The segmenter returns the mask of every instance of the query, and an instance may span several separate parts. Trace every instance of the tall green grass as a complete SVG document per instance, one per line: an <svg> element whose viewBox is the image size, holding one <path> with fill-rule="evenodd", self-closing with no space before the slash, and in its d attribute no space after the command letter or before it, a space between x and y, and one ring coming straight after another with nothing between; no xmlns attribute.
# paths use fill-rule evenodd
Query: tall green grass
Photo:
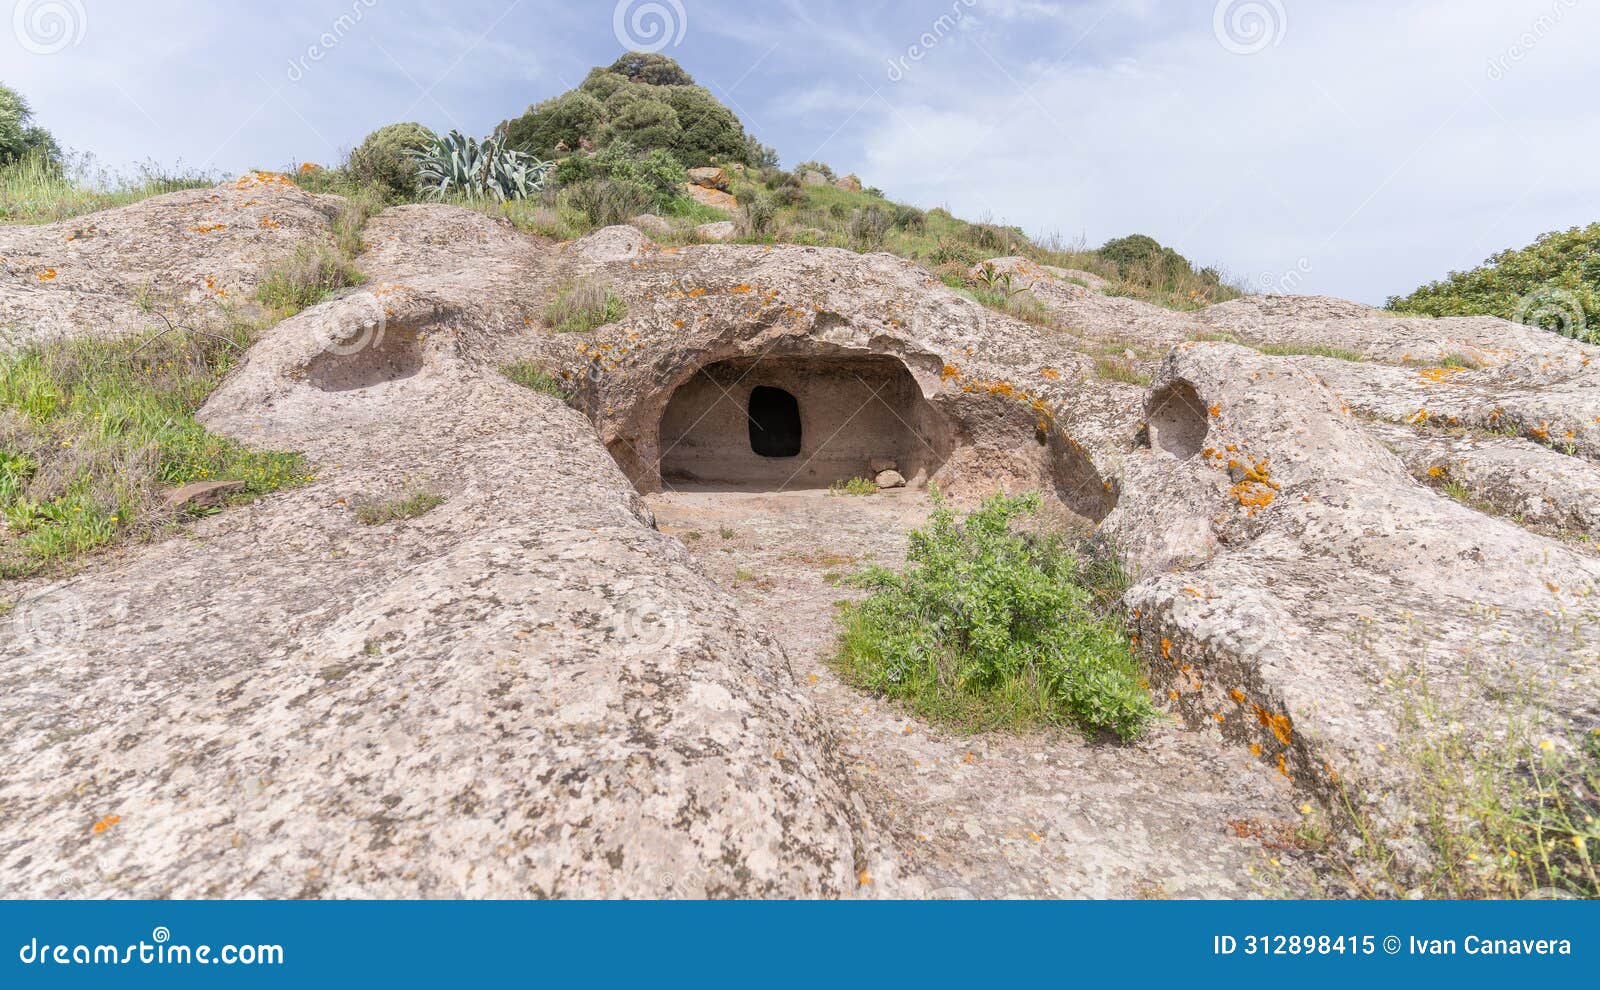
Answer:
<svg viewBox="0 0 1600 990"><path fill-rule="evenodd" d="M180 168L168 169L149 163L142 164L129 175L121 175L94 169L84 160L63 166L55 164L40 155L29 155L0 167L0 223L41 224L133 203L157 195L216 184L218 177L200 171Z"/></svg>
<svg viewBox="0 0 1600 990"><path fill-rule="evenodd" d="M244 482L241 500L310 480L302 456L292 453L252 450L208 432L193 418L200 405L231 368L256 334L255 327L239 324L219 333L170 329L145 338L71 339L46 342L0 361L0 577L18 577L60 567L115 541L152 535L178 518L180 510L164 502L169 489L196 481L229 480Z"/></svg>

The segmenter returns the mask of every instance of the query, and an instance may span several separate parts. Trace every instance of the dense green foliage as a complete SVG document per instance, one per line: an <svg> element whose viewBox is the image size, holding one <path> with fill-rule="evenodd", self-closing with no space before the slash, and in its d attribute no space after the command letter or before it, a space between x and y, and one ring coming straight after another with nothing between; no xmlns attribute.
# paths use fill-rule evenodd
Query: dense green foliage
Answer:
<svg viewBox="0 0 1600 990"><path fill-rule="evenodd" d="M949 507L939 500L928 528L912 533L906 573L871 567L858 579L874 591L864 602L844 608L840 663L846 677L859 686L907 701L919 713L975 729L1068 723L1089 732L1108 731L1125 740L1136 737L1155 713L1124 627L1094 589L1101 570L1071 554L1059 537L1015 532L1013 522L1038 510L1037 494L1018 497L994 496L958 525Z"/></svg>
<svg viewBox="0 0 1600 990"><path fill-rule="evenodd" d="M1544 234L1528 247L1503 251L1489 258L1483 266L1466 272L1453 272L1444 280L1431 283L1404 297L1390 297L1387 308L1400 313L1436 316L1492 315L1524 323L1593 343L1600 343L1600 221L1589 226Z"/></svg>
<svg viewBox="0 0 1600 990"><path fill-rule="evenodd" d="M521 116L501 125L509 147L542 157L555 157L604 148L615 142L626 142L636 153L667 152L685 167L734 162L759 165L772 155L747 134L737 117L668 56L633 52L626 54L609 67L594 69L577 89L537 104Z"/></svg>
<svg viewBox="0 0 1600 990"><path fill-rule="evenodd" d="M1183 255L1146 235L1135 234L1107 241L1098 251L1099 256L1114 265L1123 278L1156 288L1171 291L1189 291L1210 297L1223 285L1220 273L1212 268L1197 268Z"/></svg>
<svg viewBox="0 0 1600 990"><path fill-rule="evenodd" d="M48 162L60 163L61 149L49 132L34 124L31 107L19 93L0 83L0 167L28 156L36 156Z"/></svg>
<svg viewBox="0 0 1600 990"><path fill-rule="evenodd" d="M296 454L254 451L204 430L193 415L253 339L255 328L237 324L225 334L166 331L148 338L76 338L38 345L0 363L0 578L26 575L67 561L122 537L147 535L174 517L161 499L166 489L197 481L226 479L246 482L244 498L305 481L303 460Z"/></svg>
<svg viewBox="0 0 1600 990"><path fill-rule="evenodd" d="M392 199L407 199L415 197L419 193L417 155L435 144L439 138L428 128L413 121L388 125L369 134L350 155L345 167L352 179L359 184L379 187Z"/></svg>

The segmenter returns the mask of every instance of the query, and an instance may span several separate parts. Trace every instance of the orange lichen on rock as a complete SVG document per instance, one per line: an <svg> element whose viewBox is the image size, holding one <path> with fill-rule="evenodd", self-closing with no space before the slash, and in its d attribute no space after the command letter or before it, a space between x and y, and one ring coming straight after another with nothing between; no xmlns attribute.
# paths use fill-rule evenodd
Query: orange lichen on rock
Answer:
<svg viewBox="0 0 1600 990"><path fill-rule="evenodd" d="M275 229L281 227L280 222L271 217L262 217L257 225L262 229Z"/></svg>
<svg viewBox="0 0 1600 990"><path fill-rule="evenodd" d="M1060 373L1056 368L1045 367L1040 369L1040 375L1047 379L1054 380L1059 379Z"/></svg>
<svg viewBox="0 0 1600 990"><path fill-rule="evenodd" d="M39 273L37 277L39 281L45 282L53 280L57 278L57 271L53 268L48 268Z"/></svg>
<svg viewBox="0 0 1600 990"><path fill-rule="evenodd" d="M1173 645L1170 639L1166 638L1162 638L1160 642L1161 651L1163 658L1170 659Z"/></svg>
<svg viewBox="0 0 1600 990"><path fill-rule="evenodd" d="M228 224L218 223L192 226L187 229L192 232L203 235L222 230L227 228Z"/></svg>
<svg viewBox="0 0 1600 990"><path fill-rule="evenodd" d="M1246 700L1246 696L1240 689L1234 689L1230 691L1230 695L1236 703L1243 704Z"/></svg>
<svg viewBox="0 0 1600 990"><path fill-rule="evenodd" d="M1441 384L1447 382L1452 376L1463 372L1468 369L1461 367L1432 367L1419 370L1419 376L1426 382L1433 384Z"/></svg>
<svg viewBox="0 0 1600 990"><path fill-rule="evenodd" d="M1279 742L1288 745L1292 737L1292 725L1290 719L1285 715L1271 713L1257 704L1254 708L1257 718L1261 725L1270 729Z"/></svg>

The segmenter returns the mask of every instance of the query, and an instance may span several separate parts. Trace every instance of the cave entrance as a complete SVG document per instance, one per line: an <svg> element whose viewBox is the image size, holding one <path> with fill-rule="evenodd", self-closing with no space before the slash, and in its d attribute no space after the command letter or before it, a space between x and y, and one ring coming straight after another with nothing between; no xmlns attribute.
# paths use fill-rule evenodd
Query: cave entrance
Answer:
<svg viewBox="0 0 1600 990"><path fill-rule="evenodd" d="M752 450L759 456L771 458L790 458L798 456L802 448L803 429L798 400L790 393L780 388L762 385L751 390L748 408L749 437Z"/></svg>
<svg viewBox="0 0 1600 990"><path fill-rule="evenodd" d="M951 450L952 431L943 414L934 410L903 363L890 355L812 355L725 359L702 366L680 384L667 403L659 425L660 472L663 484L749 490L815 489L893 468L913 486L922 485L944 462Z"/></svg>

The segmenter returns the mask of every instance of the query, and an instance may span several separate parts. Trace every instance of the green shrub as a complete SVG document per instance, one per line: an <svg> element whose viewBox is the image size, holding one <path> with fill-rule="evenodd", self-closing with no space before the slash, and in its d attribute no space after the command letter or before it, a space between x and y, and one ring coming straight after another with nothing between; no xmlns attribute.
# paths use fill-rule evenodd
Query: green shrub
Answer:
<svg viewBox="0 0 1600 990"><path fill-rule="evenodd" d="M650 189L659 204L679 195L686 178L686 169L671 152L659 148L641 153L628 142L619 140L592 155L572 155L558 162L554 175L556 185L563 187L594 179L608 179Z"/></svg>
<svg viewBox="0 0 1600 990"><path fill-rule="evenodd" d="M693 78L672 58L661 54L630 51L618 58L609 68L609 72L620 76L629 81L643 83L653 86L695 86Z"/></svg>
<svg viewBox="0 0 1600 990"><path fill-rule="evenodd" d="M530 107L523 115L500 126L510 148L542 156L577 154L625 141L641 156L657 150L669 153L687 168L722 162L736 162L758 166L776 163L776 154L746 133L737 116L691 78L675 61L665 55L629 52L610 67L593 69L577 89ZM586 176L569 176L577 182Z"/></svg>
<svg viewBox="0 0 1600 990"><path fill-rule="evenodd" d="M591 279L579 279L564 287L546 309L544 315L546 323L558 332L585 332L622 319L627 313L626 302L605 283Z"/></svg>
<svg viewBox="0 0 1600 990"><path fill-rule="evenodd" d="M592 92L575 90L533 106L522 116L506 123L505 130L508 147L543 158L576 151L584 140L595 141L607 115L602 99Z"/></svg>
<svg viewBox="0 0 1600 990"><path fill-rule="evenodd" d="M60 164L62 157L61 149L51 134L33 123L33 113L27 101L15 90L0 84L0 167L30 156L49 163Z"/></svg>
<svg viewBox="0 0 1600 990"><path fill-rule="evenodd" d="M1585 227L1547 233L1525 248L1502 251L1488 259L1483 266L1466 272L1453 272L1444 280L1431 283L1406 296L1389 298L1388 309L1401 313L1434 316L1490 315L1517 321L1593 343L1600 343L1600 221Z"/></svg>
<svg viewBox="0 0 1600 990"><path fill-rule="evenodd" d="M746 236L757 238L765 237L773 231L778 209L772 198L760 195L751 195L746 197L741 207L741 225Z"/></svg>
<svg viewBox="0 0 1600 990"><path fill-rule="evenodd" d="M994 496L958 525L949 507L938 499L928 529L913 532L905 575L874 567L857 579L873 590L867 600L844 609L839 665L852 684L909 702L918 713L973 729L1071 724L1087 732L1109 731L1124 740L1135 738L1155 714L1122 622L1101 603L1088 579L1091 570L1065 548L1060 538L1013 532L1013 522L1038 511L1039 495L1018 497Z"/></svg>
<svg viewBox="0 0 1600 990"><path fill-rule="evenodd" d="M558 205L579 214L591 227L601 227L625 223L630 219L657 206L659 201L653 190L638 184L605 179L596 179L579 182L562 189L558 197Z"/></svg>
<svg viewBox="0 0 1600 990"><path fill-rule="evenodd" d="M369 134L349 156L345 169L354 182L362 186L377 186L390 198L400 200L413 198L419 193L417 155L439 140L430 129L418 123L408 122L388 125Z"/></svg>
<svg viewBox="0 0 1600 990"><path fill-rule="evenodd" d="M891 223L889 215L874 205L863 209L853 210L847 225L846 232L852 247L859 251L872 251L881 249L887 236Z"/></svg>

